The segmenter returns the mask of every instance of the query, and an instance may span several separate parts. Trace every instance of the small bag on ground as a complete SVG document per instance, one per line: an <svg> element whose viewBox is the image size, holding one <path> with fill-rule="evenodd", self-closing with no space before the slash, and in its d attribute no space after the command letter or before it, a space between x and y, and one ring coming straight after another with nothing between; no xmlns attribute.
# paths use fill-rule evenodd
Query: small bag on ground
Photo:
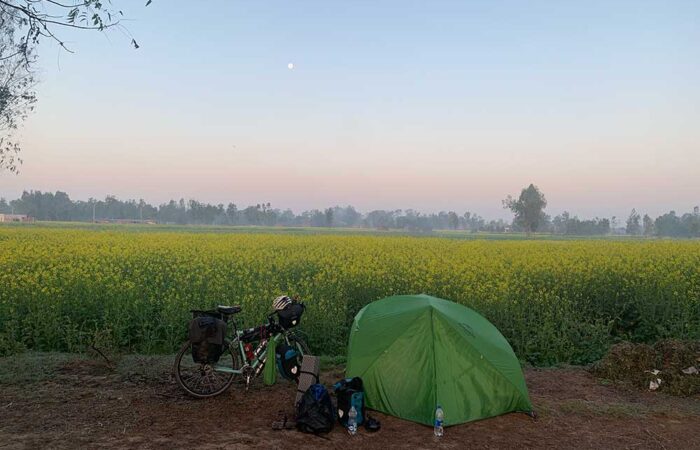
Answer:
<svg viewBox="0 0 700 450"><path fill-rule="evenodd" d="M364 422L366 415L365 411L363 382L360 377L342 379L333 386L337 400L337 413L339 422L344 426L347 426L348 414L353 405L357 413L356 421L358 426Z"/></svg>
<svg viewBox="0 0 700 450"><path fill-rule="evenodd" d="M296 425L298 430L307 433L317 434L330 432L334 425L336 418L335 410L330 395L325 387L320 384L313 384L304 394L297 407Z"/></svg>
<svg viewBox="0 0 700 450"><path fill-rule="evenodd" d="M215 317L209 316L200 316L192 319L189 325L189 337L192 347L192 358L195 363L206 364L212 364L218 361L224 349L224 339L226 332L226 322Z"/></svg>

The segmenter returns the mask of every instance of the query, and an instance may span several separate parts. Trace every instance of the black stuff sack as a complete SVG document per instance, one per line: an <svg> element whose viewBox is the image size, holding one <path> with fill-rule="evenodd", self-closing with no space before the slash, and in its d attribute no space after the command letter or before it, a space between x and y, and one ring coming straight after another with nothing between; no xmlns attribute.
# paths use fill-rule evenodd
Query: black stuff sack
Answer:
<svg viewBox="0 0 700 450"><path fill-rule="evenodd" d="M317 434L330 432L333 428L335 421L336 413L330 395L325 387L320 384L313 384L309 388L303 395L297 407L296 425L298 430L306 433Z"/></svg>
<svg viewBox="0 0 700 450"><path fill-rule="evenodd" d="M277 312L279 319L279 324L285 329L290 329L299 325L302 316L305 310L305 304L298 302L294 301L283 309Z"/></svg>
<svg viewBox="0 0 700 450"><path fill-rule="evenodd" d="M189 338L192 348L192 358L195 363L204 364L212 364L218 362L224 349L224 340L226 332L226 322L217 318L208 316L203 316L192 319L189 326Z"/></svg>
<svg viewBox="0 0 700 450"><path fill-rule="evenodd" d="M333 386L337 401L337 407L338 421L347 428L348 414L351 408L354 407L357 413L356 421L358 426L362 425L366 417L364 401L364 392L362 379L358 377L344 379L338 382Z"/></svg>

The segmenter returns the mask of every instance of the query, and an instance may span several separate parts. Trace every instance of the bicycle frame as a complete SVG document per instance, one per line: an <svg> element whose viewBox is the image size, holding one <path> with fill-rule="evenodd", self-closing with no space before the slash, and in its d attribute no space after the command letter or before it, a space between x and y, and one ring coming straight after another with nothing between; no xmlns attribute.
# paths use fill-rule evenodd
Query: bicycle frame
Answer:
<svg viewBox="0 0 700 450"><path fill-rule="evenodd" d="M259 373L266 362L267 350L270 340L274 340L277 345L282 341L289 345L288 332L287 330L278 331L271 336L264 345L262 351L253 360L248 362L243 343L240 338L244 332L238 329L232 319L234 331L234 339L228 345L231 352L237 351L244 363L240 369L223 366L216 364L211 368L218 372L231 373L239 375L247 375L243 372L251 369L256 376Z"/></svg>
<svg viewBox="0 0 700 450"><path fill-rule="evenodd" d="M298 308L283 316L277 311L268 315L267 322L252 328L239 329L235 315L241 311L240 307L218 306L215 311L192 310L193 318L212 316L227 323L226 331L223 342L223 349L219 346L214 347L195 345L205 343L198 337L194 338L196 343L189 339L182 346L177 355L174 368L174 375L179 385L190 394L199 398L211 397L220 394L230 387L234 381L243 381L247 391L253 381L266 368L275 374L279 371L284 378L296 378L303 356L310 352L303 339L303 332L295 328L300 322L288 319L302 313ZM277 352L273 352L273 347L284 351L285 359L281 368L277 367ZM209 326L212 321L191 322L192 326ZM286 346L293 348L295 352L288 353ZM220 341L211 343L220 345ZM220 333L216 338L221 339ZM215 353L209 354L212 349Z"/></svg>

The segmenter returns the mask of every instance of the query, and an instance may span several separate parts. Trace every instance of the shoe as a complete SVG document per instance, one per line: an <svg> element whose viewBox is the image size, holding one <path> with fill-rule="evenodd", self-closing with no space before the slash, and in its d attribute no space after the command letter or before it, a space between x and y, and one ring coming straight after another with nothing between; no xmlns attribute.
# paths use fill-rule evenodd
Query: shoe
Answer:
<svg viewBox="0 0 700 450"><path fill-rule="evenodd" d="M364 424L365 429L370 432L375 432L380 430L381 426L380 422L374 418L368 417Z"/></svg>
<svg viewBox="0 0 700 450"><path fill-rule="evenodd" d="M272 429L275 430L285 430L295 429L296 427L296 423L297 422L288 420L287 416L284 416L283 420L272 422Z"/></svg>

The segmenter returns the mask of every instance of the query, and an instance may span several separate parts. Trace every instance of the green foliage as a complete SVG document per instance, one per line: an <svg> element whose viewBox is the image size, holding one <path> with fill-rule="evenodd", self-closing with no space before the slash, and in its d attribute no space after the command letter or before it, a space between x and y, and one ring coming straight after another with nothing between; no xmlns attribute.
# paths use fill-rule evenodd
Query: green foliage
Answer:
<svg viewBox="0 0 700 450"><path fill-rule="evenodd" d="M518 199L516 200L509 196L503 201L503 207L510 210L515 214L514 224L529 233L535 231L548 220L543 212L547 204L543 193L534 185L530 184L527 188L523 189Z"/></svg>
<svg viewBox="0 0 700 450"><path fill-rule="evenodd" d="M632 209L631 213L626 222L626 233L629 235L638 235L642 233L641 216L637 213L635 209Z"/></svg>
<svg viewBox="0 0 700 450"><path fill-rule="evenodd" d="M112 9L112 1L92 0L79 0L63 2L52 0L0 0L0 173L4 170L17 173L22 161L20 157L20 144L14 139L12 134L32 110L36 99L34 88L34 67L37 61L37 48L43 38L53 41L66 51L71 51L60 36L66 28L97 31L102 32L113 27L119 27L122 34L129 35L128 30L118 22L123 11ZM131 37L131 44L135 49L140 48L135 39Z"/></svg>
<svg viewBox="0 0 700 450"><path fill-rule="evenodd" d="M190 308L210 308L217 304L241 304L241 325L248 326L264 320L272 299L282 293L299 296L309 305L301 326L314 353L327 355L344 355L352 317L367 303L393 294L421 292L462 303L480 312L502 331L521 360L537 365L592 362L600 358L611 345L621 340L652 343L665 338L700 339L700 241L542 241L488 241L396 236L222 233L157 231L143 227L48 228L37 225L0 227L0 351L7 354L23 348L45 351L83 351L92 344L125 352L160 353L175 351L185 338Z"/></svg>

